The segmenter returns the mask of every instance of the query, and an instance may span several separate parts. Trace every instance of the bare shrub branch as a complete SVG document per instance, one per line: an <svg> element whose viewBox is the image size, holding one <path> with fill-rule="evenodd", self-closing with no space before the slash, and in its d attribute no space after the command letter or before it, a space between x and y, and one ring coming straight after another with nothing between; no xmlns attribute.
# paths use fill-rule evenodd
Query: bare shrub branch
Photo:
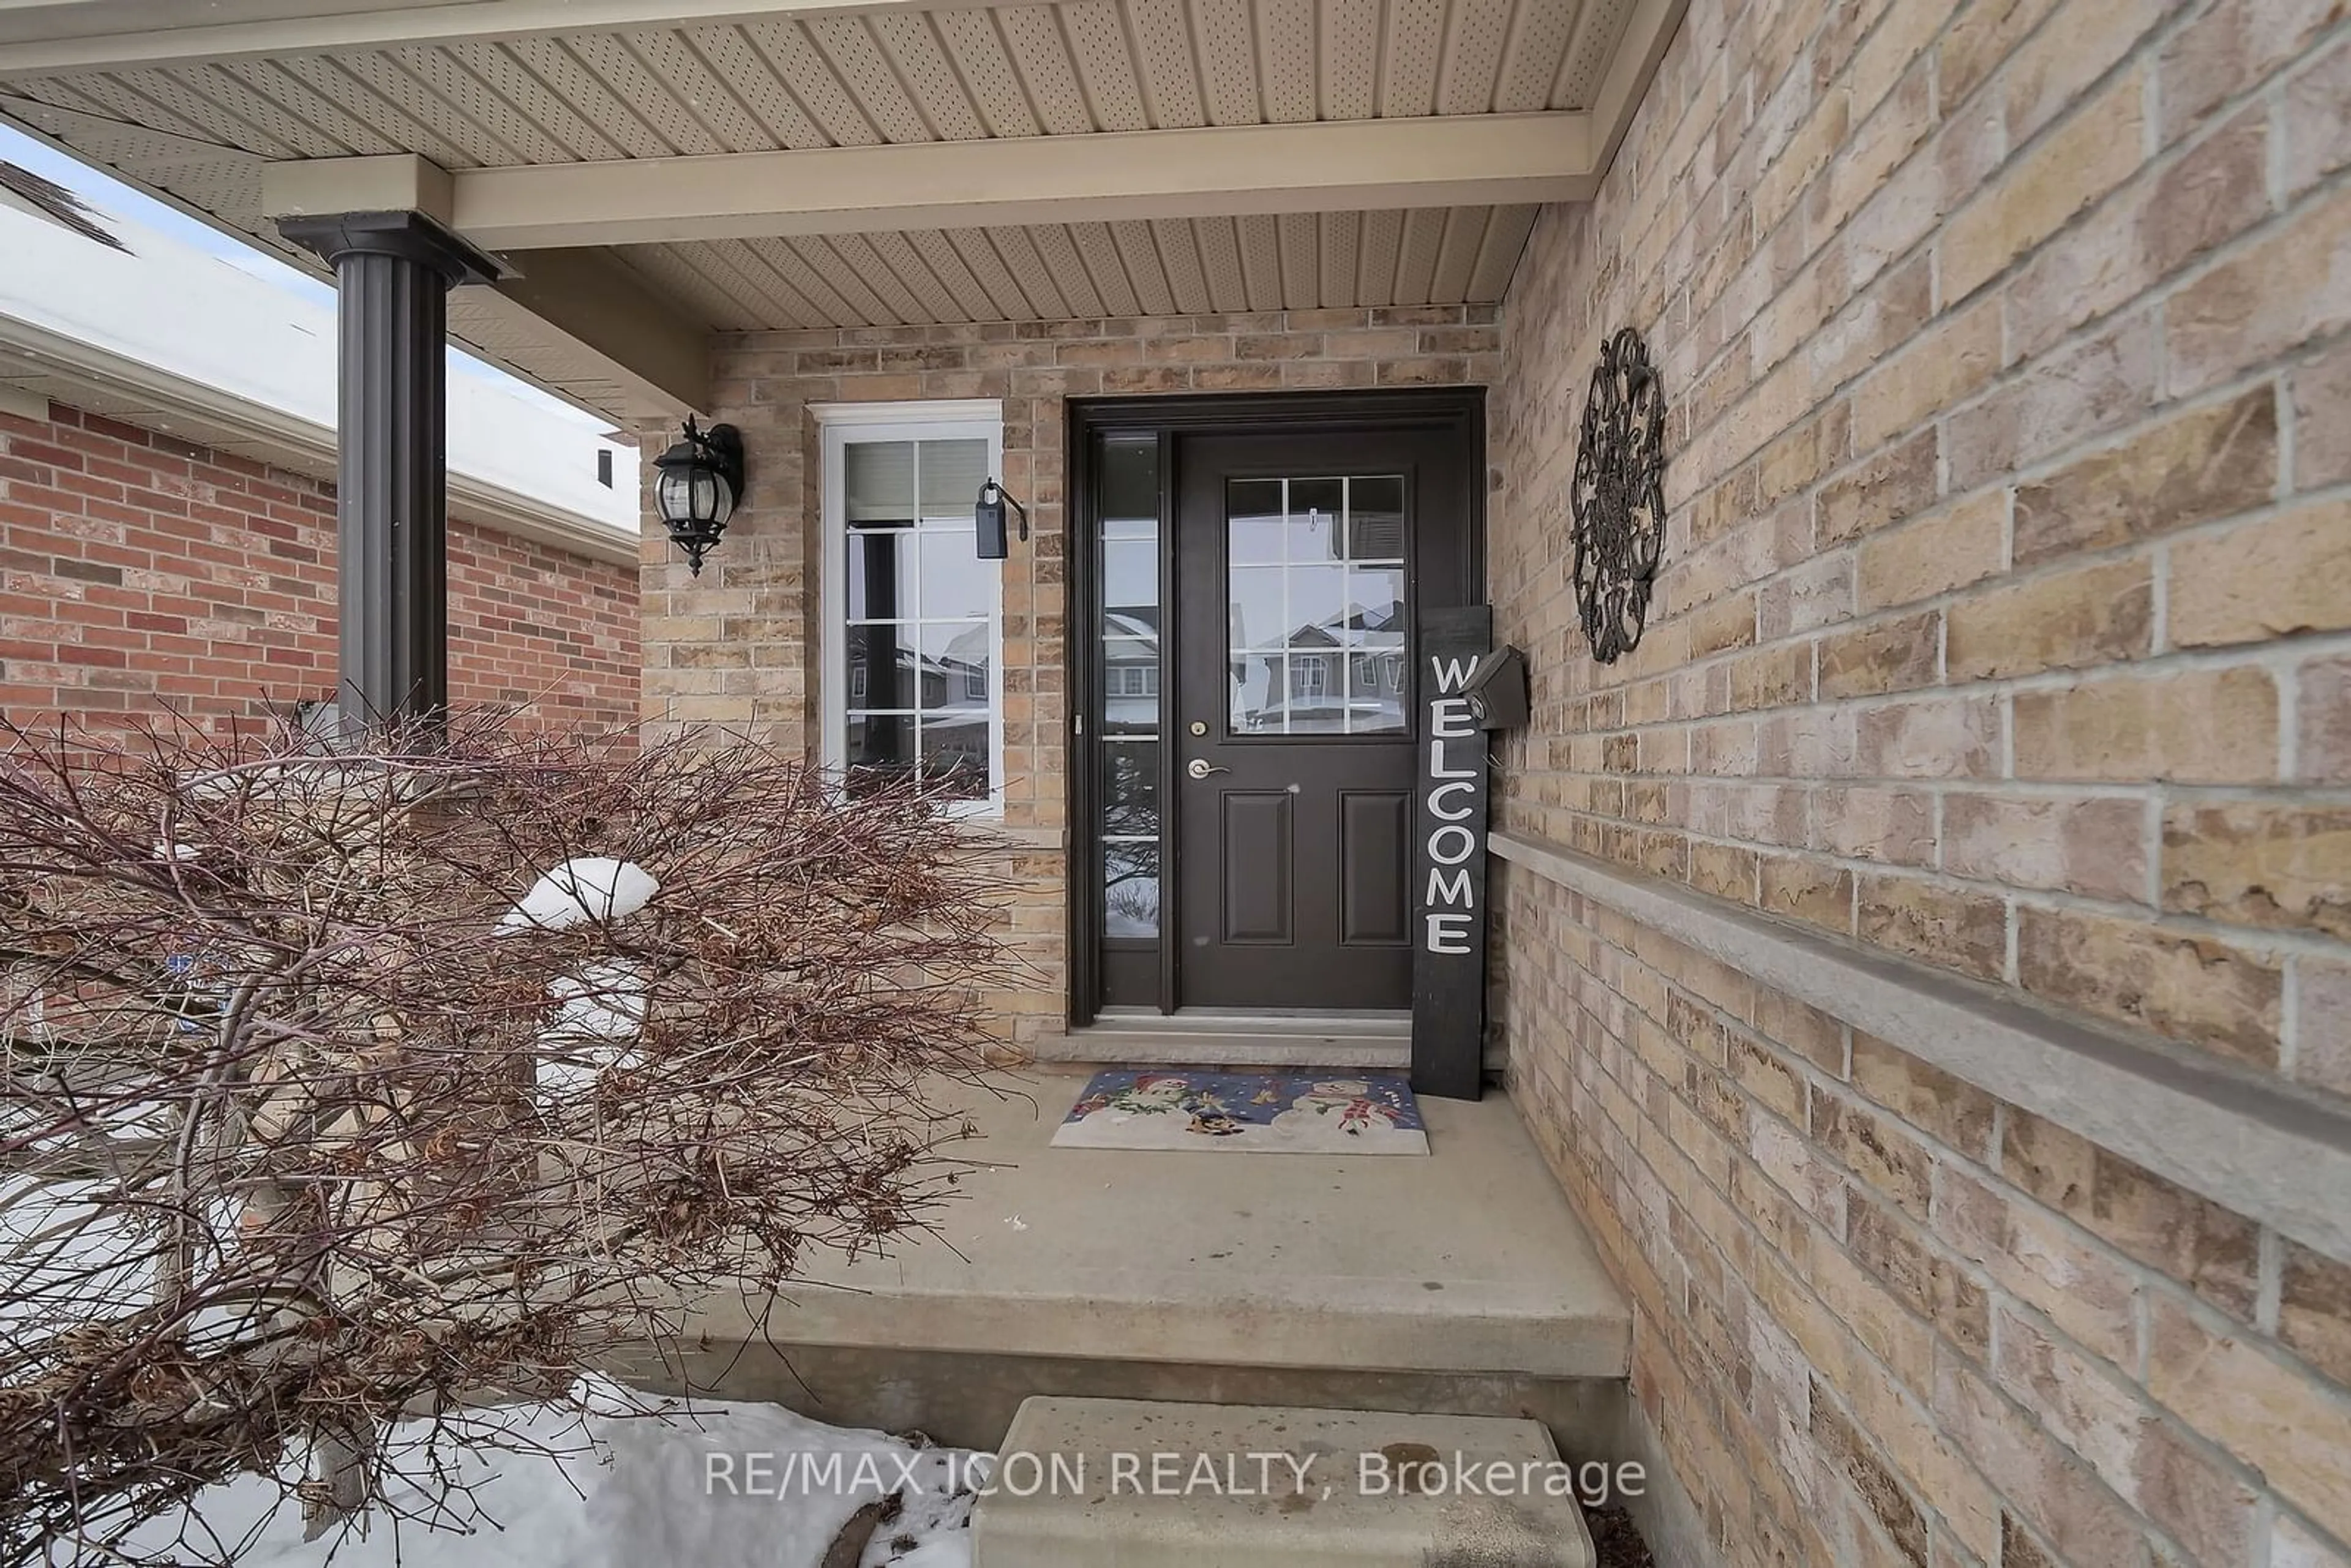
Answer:
<svg viewBox="0 0 2351 1568"><path fill-rule="evenodd" d="M905 790L843 799L819 776L757 743L687 737L638 750L482 722L441 742L388 732L370 750L313 755L291 730L260 739L170 731L139 739L0 727L0 1545L13 1561L57 1546L103 1561L211 1484L245 1472L277 1477L319 1529L386 1506L394 1469L453 1518L442 1437L404 1458L387 1450L395 1419L428 1416L427 1434L461 1429L486 1401L559 1395L584 1366L674 1331L680 1303L719 1288L773 1294L817 1248L855 1254L919 1223L956 1171L942 1149L967 1130L925 1098L935 1075L968 1076L983 1060L978 997L1002 966L978 844ZM183 1541L226 1559L194 1520Z"/></svg>

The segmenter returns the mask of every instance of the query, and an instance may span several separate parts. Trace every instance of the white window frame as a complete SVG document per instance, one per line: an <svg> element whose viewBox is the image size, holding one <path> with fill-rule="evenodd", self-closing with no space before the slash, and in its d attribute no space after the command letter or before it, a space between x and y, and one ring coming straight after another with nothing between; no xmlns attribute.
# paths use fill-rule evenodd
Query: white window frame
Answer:
<svg viewBox="0 0 2351 1568"><path fill-rule="evenodd" d="M998 400L939 400L915 402L809 405L820 431L823 576L817 630L821 654L822 766L836 780L845 780L847 689L845 447L854 443L985 439L988 446L988 473L1002 476L1003 407ZM996 673L987 695L991 791L987 799L951 802L944 809L956 816L999 820L1005 811L1005 763L1003 563L974 559L974 570L984 572L995 589L989 613L990 669Z"/></svg>

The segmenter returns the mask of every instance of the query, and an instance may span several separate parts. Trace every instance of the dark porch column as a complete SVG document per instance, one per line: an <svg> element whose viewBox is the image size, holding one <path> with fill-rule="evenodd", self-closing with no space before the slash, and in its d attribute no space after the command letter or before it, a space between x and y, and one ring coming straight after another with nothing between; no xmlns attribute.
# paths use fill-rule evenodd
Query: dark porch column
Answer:
<svg viewBox="0 0 2351 1568"><path fill-rule="evenodd" d="M339 712L343 734L372 724L423 719L437 729L447 712L445 504L445 338L447 289L462 282L487 282L498 275L497 263L423 214L394 210L282 219L280 233L335 267L339 298Z"/></svg>

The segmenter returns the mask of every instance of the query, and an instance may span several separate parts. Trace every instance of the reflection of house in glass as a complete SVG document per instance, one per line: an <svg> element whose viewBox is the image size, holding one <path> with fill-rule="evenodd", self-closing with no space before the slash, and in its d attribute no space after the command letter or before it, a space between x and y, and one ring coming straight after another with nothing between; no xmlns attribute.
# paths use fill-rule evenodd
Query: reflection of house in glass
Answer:
<svg viewBox="0 0 2351 1568"><path fill-rule="evenodd" d="M1375 609L1352 604L1335 617L1295 628L1281 649L1236 653L1231 660L1235 728L1245 733L1333 734L1394 733L1403 730L1405 649L1405 607L1399 601Z"/></svg>
<svg viewBox="0 0 2351 1568"><path fill-rule="evenodd" d="M1158 724L1161 667L1157 608L1113 608L1104 613L1105 635L1103 697L1104 734L1156 735Z"/></svg>
<svg viewBox="0 0 2351 1568"><path fill-rule="evenodd" d="M1156 605L1111 607L1104 612L1102 711L1104 935L1113 937L1155 937L1159 917L1159 747L1161 671L1160 612Z"/></svg>
<svg viewBox="0 0 2351 1568"><path fill-rule="evenodd" d="M850 627L847 674L849 717L847 759L854 771L869 779L894 782L909 779L918 770L925 783L959 798L980 798L989 793L992 627L984 622L959 630L934 654L906 641L913 628L891 623ZM866 706L920 709L915 712L859 712ZM926 641L935 641L937 628L925 628Z"/></svg>
<svg viewBox="0 0 2351 1568"><path fill-rule="evenodd" d="M1227 606L1230 733L1238 735L1351 735L1403 733L1408 624L1405 580L1403 479L1397 476L1370 476L1233 479L1227 484Z"/></svg>

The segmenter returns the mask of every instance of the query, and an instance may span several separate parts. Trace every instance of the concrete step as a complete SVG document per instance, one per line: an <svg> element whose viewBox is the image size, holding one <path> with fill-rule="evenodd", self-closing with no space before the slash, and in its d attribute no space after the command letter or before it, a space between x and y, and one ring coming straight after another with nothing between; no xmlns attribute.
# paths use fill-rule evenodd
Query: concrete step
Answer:
<svg viewBox="0 0 2351 1568"><path fill-rule="evenodd" d="M1412 1021L1410 1011L1395 1009L1184 1009L1170 1014L1142 1009L1105 1009L1087 1030L1101 1032L1203 1032L1221 1034L1310 1035L1410 1039Z"/></svg>
<svg viewBox="0 0 2351 1568"><path fill-rule="evenodd" d="M894 1239L886 1256L811 1253L788 1298L747 1301L726 1292L695 1305L683 1337L758 1357L793 1344L1374 1372L1501 1374L1531 1378L1622 1378L1629 1368L1630 1312L1507 1097L1420 1101L1433 1151L1426 1159L1053 1148L1050 1141L1089 1079L1081 1069L999 1076L984 1088L943 1086L981 1136L949 1152L970 1163L930 1231Z"/></svg>
<svg viewBox="0 0 2351 1568"><path fill-rule="evenodd" d="M1038 1395L1536 1417L1577 1460L1613 1456L1632 1336L1629 1309L1506 1093L1471 1102L1422 1099L1432 1150L1426 1159L1053 1148L1050 1139L1090 1080L1088 1070L1061 1067L939 1089L982 1136L948 1152L970 1163L931 1227L851 1261L826 1251L806 1258L801 1281L775 1300L725 1291L689 1305L678 1342L615 1361L610 1369L654 1392L777 1402L835 1424L922 1430L956 1446L996 1448L1025 1396Z"/></svg>
<svg viewBox="0 0 2351 1568"><path fill-rule="evenodd" d="M1038 1062L1083 1063L1098 1066L1230 1066L1275 1068L1322 1067L1401 1071L1410 1066L1409 1020L1401 1030L1370 1019L1195 1019L1180 1014L1163 1019L1107 1020L1087 1029L1040 1037L1030 1049Z"/></svg>
<svg viewBox="0 0 2351 1568"><path fill-rule="evenodd" d="M973 1568L1380 1568L1471 1563L1481 1568L1593 1568L1594 1550L1550 1434L1537 1421L1301 1408L1041 1397L1024 1402L1007 1437L992 1489L973 1511Z"/></svg>

